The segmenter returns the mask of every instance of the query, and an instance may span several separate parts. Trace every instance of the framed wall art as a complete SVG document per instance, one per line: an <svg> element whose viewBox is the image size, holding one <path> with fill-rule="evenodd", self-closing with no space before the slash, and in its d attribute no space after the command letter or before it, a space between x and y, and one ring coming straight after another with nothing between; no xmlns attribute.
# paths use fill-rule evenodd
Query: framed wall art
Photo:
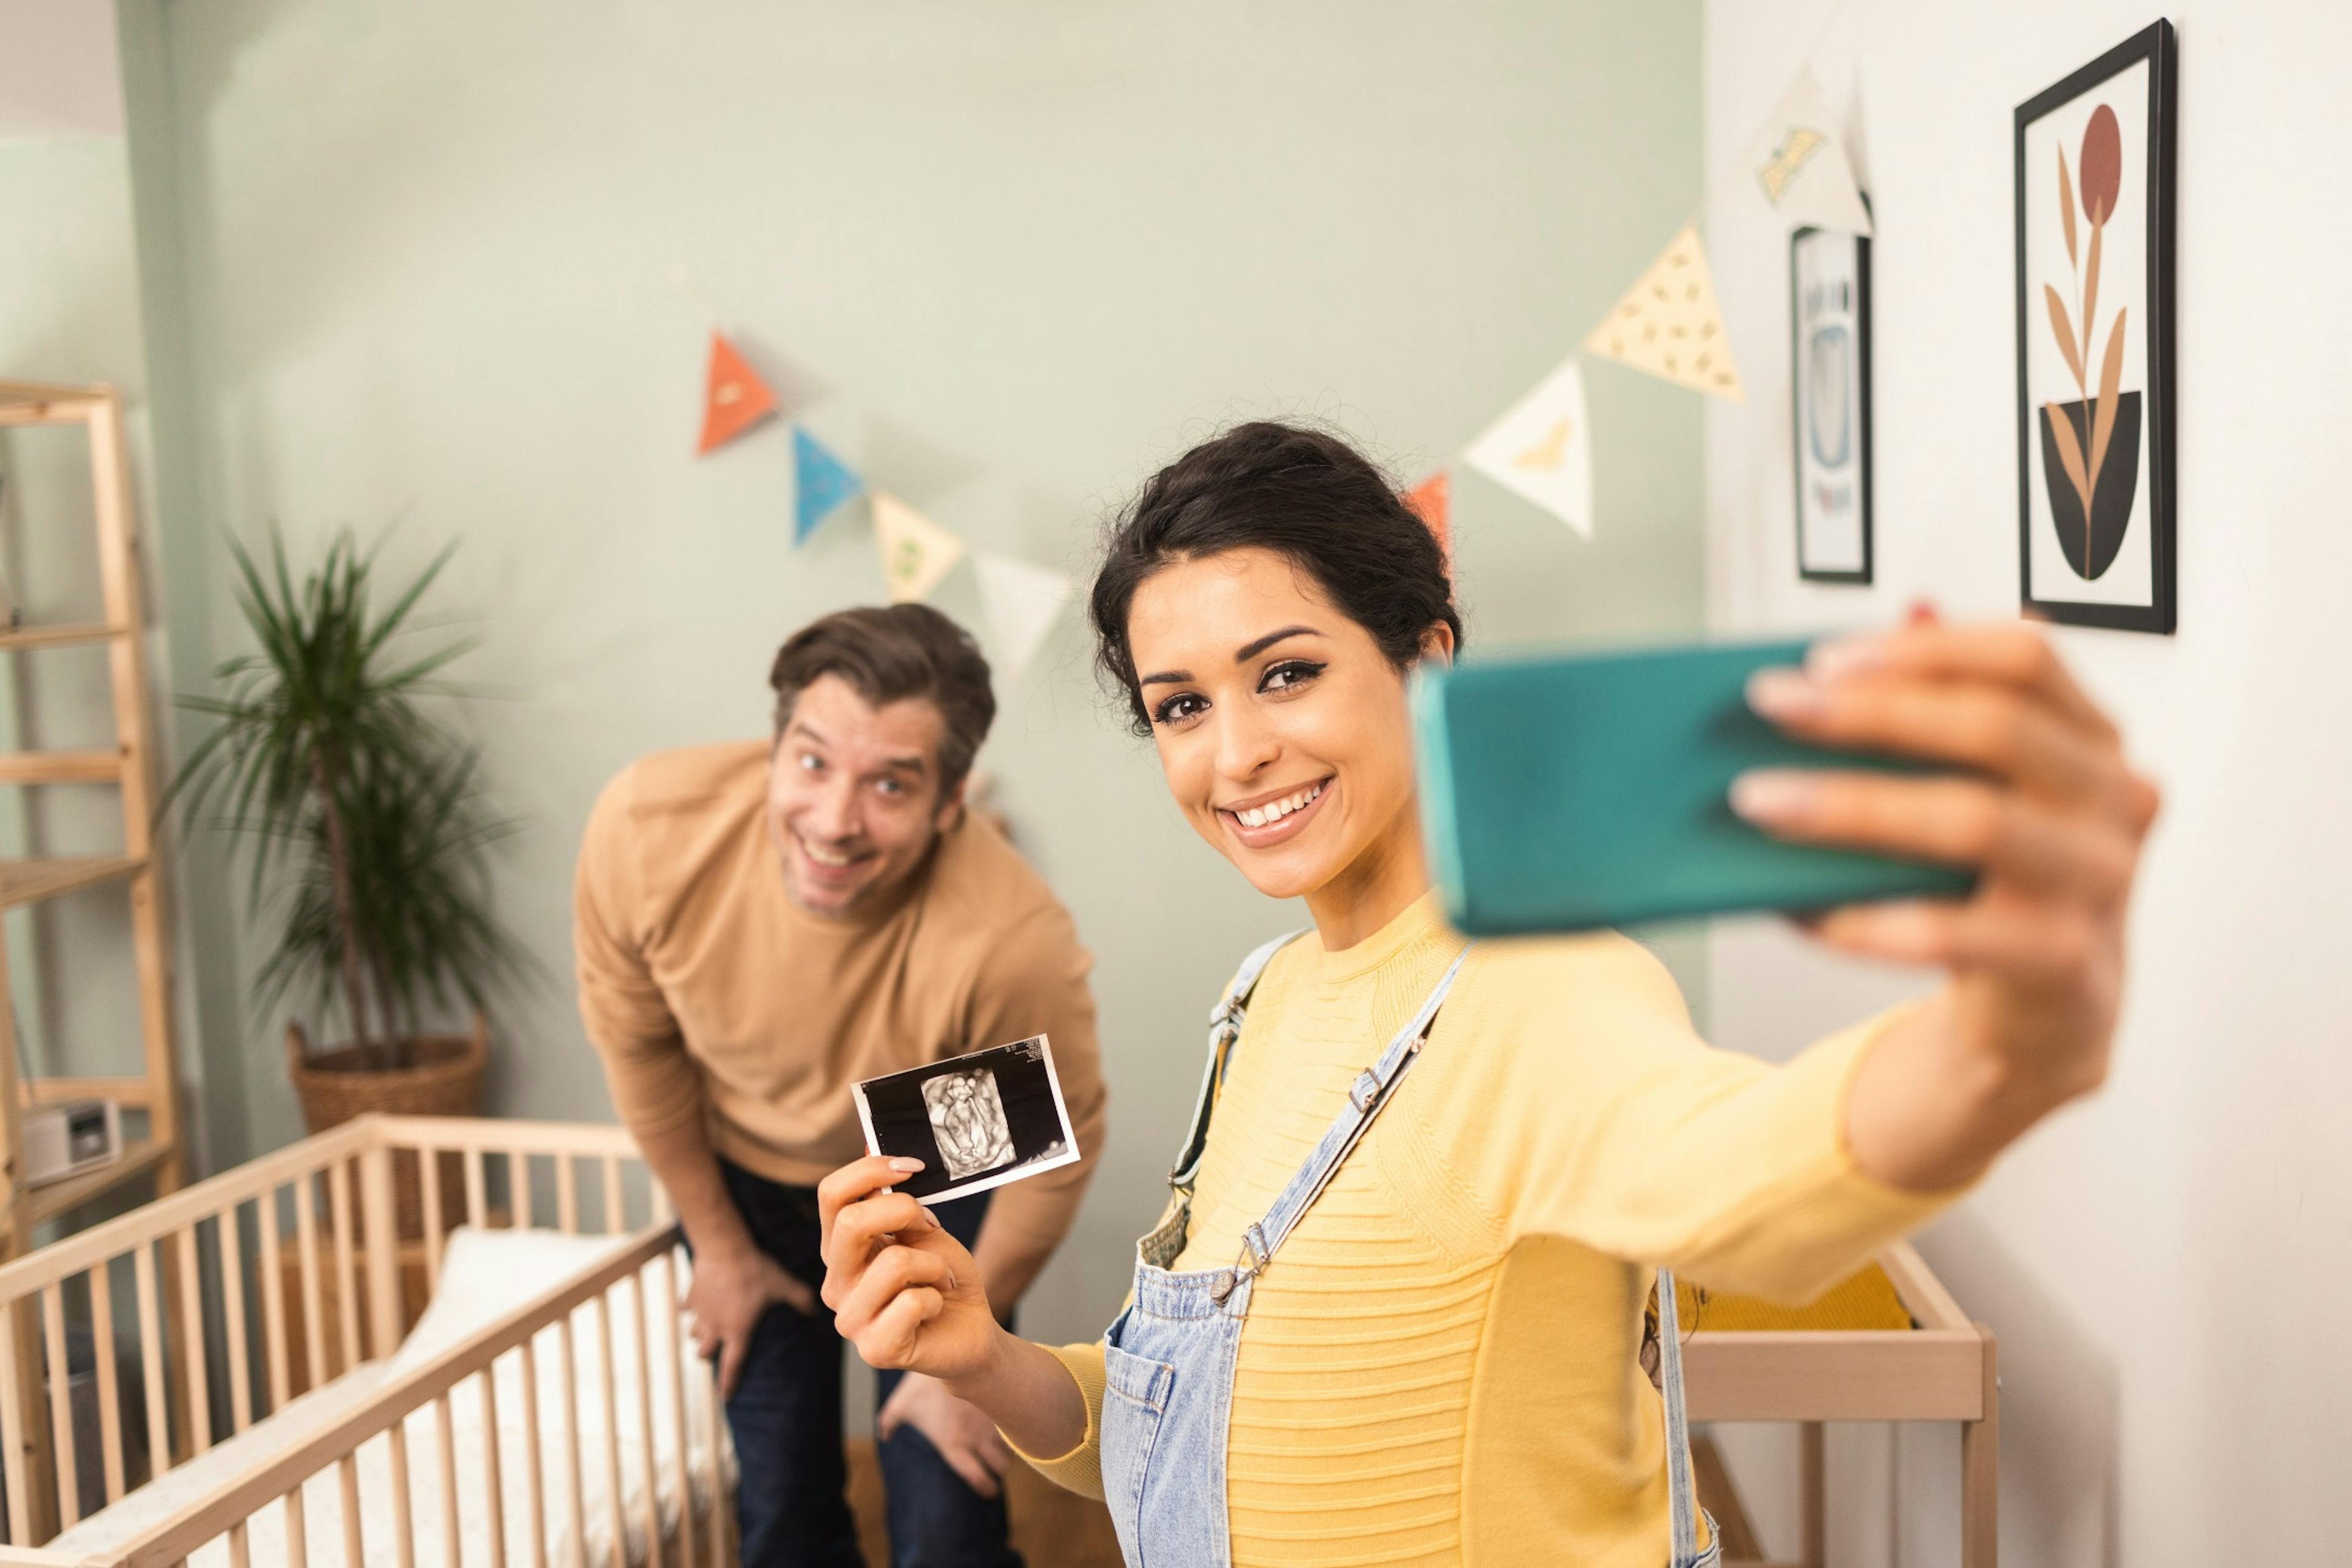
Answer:
<svg viewBox="0 0 2352 1568"><path fill-rule="evenodd" d="M1790 242L1792 413L1799 577L1810 581L1867 584L1873 581L1869 238L1807 226L1794 231Z"/></svg>
<svg viewBox="0 0 2352 1568"><path fill-rule="evenodd" d="M2015 117L2015 204L2021 584L2024 607L2062 623L2170 634L2176 624L2173 275L2177 63L2174 29L2162 19L2018 108Z"/></svg>

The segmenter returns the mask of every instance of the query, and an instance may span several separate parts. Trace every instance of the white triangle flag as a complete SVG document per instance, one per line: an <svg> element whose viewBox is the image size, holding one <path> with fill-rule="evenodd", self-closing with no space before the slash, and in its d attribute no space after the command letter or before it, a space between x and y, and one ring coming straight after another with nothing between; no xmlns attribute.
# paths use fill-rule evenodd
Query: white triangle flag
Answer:
<svg viewBox="0 0 2352 1568"><path fill-rule="evenodd" d="M1465 461L1497 482L1557 516L1587 539L1592 535L1591 473L1585 387L1579 358L1571 355L1470 444L1464 453Z"/></svg>
<svg viewBox="0 0 2352 1568"><path fill-rule="evenodd" d="M881 563L891 602L896 603L921 602L963 555L965 546L958 537L888 492L876 489L871 492L872 513Z"/></svg>
<svg viewBox="0 0 2352 1568"><path fill-rule="evenodd" d="M1850 163L1836 133L1826 99L1809 65L1804 66L1790 83L1772 114L1754 135L1742 164L1748 189L1759 195L1790 228L1808 226L1868 237L1874 227Z"/></svg>
<svg viewBox="0 0 2352 1568"><path fill-rule="evenodd" d="M1003 680L1008 683L1018 679L1038 651L1063 609L1076 597L1076 584L1067 575L993 552L982 551L973 557L980 595Z"/></svg>

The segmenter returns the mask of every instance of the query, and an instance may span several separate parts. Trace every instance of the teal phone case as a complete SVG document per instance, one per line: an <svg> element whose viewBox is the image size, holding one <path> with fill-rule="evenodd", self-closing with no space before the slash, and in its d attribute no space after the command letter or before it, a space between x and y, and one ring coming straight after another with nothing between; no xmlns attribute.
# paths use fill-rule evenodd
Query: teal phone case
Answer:
<svg viewBox="0 0 2352 1568"><path fill-rule="evenodd" d="M1759 667L1801 663L1806 643L1780 642L1603 654L1517 657L1425 671L1415 682L1413 708L1421 805L1432 869L1454 926L1474 936L1570 931L1747 910L1806 910L1890 897L1964 895L1974 884L1968 873L1855 852L1785 844L1748 826L1728 809L1727 789L1739 773L1763 766L1923 772L1913 763L1822 751L1787 739L1747 707L1744 684Z"/></svg>

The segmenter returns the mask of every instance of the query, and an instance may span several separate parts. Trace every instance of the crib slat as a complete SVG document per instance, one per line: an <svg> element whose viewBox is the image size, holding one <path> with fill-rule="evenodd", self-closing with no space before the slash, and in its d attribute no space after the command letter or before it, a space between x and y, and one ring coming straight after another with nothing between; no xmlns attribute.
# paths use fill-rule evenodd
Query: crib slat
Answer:
<svg viewBox="0 0 2352 1568"><path fill-rule="evenodd" d="M436 1397L435 1407L437 1441L444 1563L455 1564L461 1561L457 1506L457 1474L453 1416L449 1394L446 1391Z"/></svg>
<svg viewBox="0 0 2352 1568"><path fill-rule="evenodd" d="M602 1156L604 1200L605 1205L604 1234L622 1235L627 1227L623 1194L620 1162L617 1156L610 1153Z"/></svg>
<svg viewBox="0 0 2352 1568"><path fill-rule="evenodd" d="M496 1361L478 1373L483 1397L485 1447L483 1472L485 1487L485 1516L489 1540L488 1558L490 1568L505 1568L506 1552L502 1470L498 1412Z"/></svg>
<svg viewBox="0 0 2352 1568"><path fill-rule="evenodd" d="M26 1472L26 1442L23 1404L26 1381L18 1352L22 1340L16 1331L21 1306L0 1307L0 1479L5 1480L7 1508L8 1544L20 1547L31 1546L30 1492Z"/></svg>
<svg viewBox="0 0 2352 1568"><path fill-rule="evenodd" d="M250 1328L245 1292L245 1261L240 1204L232 1204L218 1213L215 1228L216 1252L221 1274L232 1413L233 1433L241 1433L252 1424L251 1386L248 1342Z"/></svg>
<svg viewBox="0 0 2352 1568"><path fill-rule="evenodd" d="M307 1523L302 1483L298 1482L283 1498L287 1568L307 1568Z"/></svg>
<svg viewBox="0 0 2352 1568"><path fill-rule="evenodd" d="M263 1301L268 1399L271 1412L282 1407L289 1397L289 1384L287 1321L277 1192L275 1187L263 1194L256 1206L261 1265L257 1285Z"/></svg>
<svg viewBox="0 0 2352 1568"><path fill-rule="evenodd" d="M340 1497L344 1550L344 1568L365 1568L363 1538L360 1513L359 1478L355 1453L346 1452L339 1461ZM405 1489L396 1486L395 1491L400 1500L404 1502ZM395 1453L399 1451L395 1436Z"/></svg>
<svg viewBox="0 0 2352 1568"><path fill-rule="evenodd" d="M193 1220L176 1233L175 1242L179 1259L182 1334L186 1352L184 1379L188 1390L189 1428L195 1456L209 1450L212 1441L212 1411L209 1400L208 1343L204 1319L196 1223Z"/></svg>
<svg viewBox="0 0 2352 1568"><path fill-rule="evenodd" d="M525 1435L524 1449L528 1534L531 1568L546 1568L547 1555L543 1466L537 1370L537 1335L520 1345L520 1365Z"/></svg>
<svg viewBox="0 0 2352 1568"><path fill-rule="evenodd" d="M227 1552L230 1568L250 1568L250 1559L247 1521L239 1520L231 1524L226 1533Z"/></svg>
<svg viewBox="0 0 2352 1568"><path fill-rule="evenodd" d="M324 1320L314 1180L308 1173L295 1183L298 1258L301 1291L303 1338L309 1389L317 1390L328 1382L325 1353L327 1332Z"/></svg>
<svg viewBox="0 0 2352 1568"><path fill-rule="evenodd" d="M69 1397L69 1377L60 1284L51 1284L42 1289L41 1302L48 1377L53 1451L58 1487L59 1518L68 1527L80 1520L78 1448Z"/></svg>
<svg viewBox="0 0 2352 1568"><path fill-rule="evenodd" d="M570 1558L572 1568L580 1568L585 1562L584 1484L581 1444L581 1429L577 1394L577 1360L572 1313L566 1313L558 1321L560 1391L564 1454L568 1476L568 1520L571 1540Z"/></svg>
<svg viewBox="0 0 2352 1568"><path fill-rule="evenodd" d="M592 1304L598 1332L599 1369L604 1423L606 1437L606 1500L615 1559L625 1560L625 1525L621 1472L614 1342L608 1289L593 1298Z"/></svg>
<svg viewBox="0 0 2352 1568"><path fill-rule="evenodd" d="M440 1175L442 1161L441 1152L431 1149L423 1149L418 1152L421 1182L426 1283L428 1296L437 1284L440 1273L445 1233Z"/></svg>
<svg viewBox="0 0 2352 1568"><path fill-rule="evenodd" d="M339 1328L341 1332L342 1357L338 1374L353 1370L361 1361L359 1305L354 1261L355 1229L349 1162L338 1158L328 1170Z"/></svg>
<svg viewBox="0 0 2352 1568"><path fill-rule="evenodd" d="M134 1281L150 1456L150 1479L162 1475L172 1467L170 1430L165 1390L164 1343L162 1331L153 1244L142 1243L134 1253Z"/></svg>
<svg viewBox="0 0 2352 1568"><path fill-rule="evenodd" d="M94 1265L86 1275L90 1292L92 1340L96 1362L101 1453L105 1494L109 1505L120 1500L124 1490L123 1436L121 1426L119 1376L114 1341L110 1258Z"/></svg>
<svg viewBox="0 0 2352 1568"><path fill-rule="evenodd" d="M628 1284L635 1321L640 1450L639 1468L644 1498L643 1508L647 1534L647 1562L658 1564L661 1560L658 1494L651 1391L650 1341L643 1268L629 1274Z"/></svg>
<svg viewBox="0 0 2352 1568"><path fill-rule="evenodd" d="M579 1226L577 1171L574 1157L568 1153L558 1153L555 1158L559 1230L565 1235L577 1234Z"/></svg>
<svg viewBox="0 0 2352 1568"><path fill-rule="evenodd" d="M361 1155L362 1233L367 1273L368 1315L367 1339L370 1353L380 1359L390 1356L400 1342L402 1331L401 1284L395 1196L396 1151L378 1143Z"/></svg>
<svg viewBox="0 0 2352 1568"><path fill-rule="evenodd" d="M509 1210L509 1227L527 1228L531 1223L531 1194L529 1177L528 1154L520 1149L507 1152Z"/></svg>
<svg viewBox="0 0 2352 1568"><path fill-rule="evenodd" d="M723 1418L723 1405L718 1391L715 1363L697 1356L691 1373L703 1392L703 1426L708 1461L711 1468L711 1493L713 1500L709 1560L715 1568L726 1568L733 1557L733 1510L730 1507L724 1484L726 1432Z"/></svg>
<svg viewBox="0 0 2352 1568"><path fill-rule="evenodd" d="M480 1228L488 1226L487 1187L484 1153L479 1147L468 1147L462 1157L467 1207L465 1223Z"/></svg>
<svg viewBox="0 0 2352 1568"><path fill-rule="evenodd" d="M682 1342L675 1248L660 1255L657 1289L664 1305L660 1332L673 1395L672 1429L680 1505L679 1526L681 1563L691 1568L696 1560L696 1535L693 1509L693 1470L688 1414L688 1375ZM657 1195L662 1192L657 1183L654 1189Z"/></svg>
<svg viewBox="0 0 2352 1568"><path fill-rule="evenodd" d="M386 1433L394 1519L394 1556L399 1568L413 1568L415 1555L411 1461L405 1417L394 1421ZM457 1561L453 1555L446 1561L454 1565Z"/></svg>

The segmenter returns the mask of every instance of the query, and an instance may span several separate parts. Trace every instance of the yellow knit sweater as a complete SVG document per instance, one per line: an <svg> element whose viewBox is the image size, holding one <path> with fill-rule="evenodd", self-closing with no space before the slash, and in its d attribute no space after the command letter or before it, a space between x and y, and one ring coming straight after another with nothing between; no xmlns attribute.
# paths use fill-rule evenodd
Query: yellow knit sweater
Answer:
<svg viewBox="0 0 2352 1568"><path fill-rule="evenodd" d="M1856 1171L1840 1138L1843 1090L1876 1023L1823 1041L1782 1068L1710 1048L1696 1037L1674 982L1643 948L1610 934L1480 943L1457 978L1419 1064L1257 1283L1237 1355L1228 1458L1228 1507L1235 1567L1468 1563L1485 1568L1656 1568L1666 1558L1667 1514L1660 1399L1636 1363L1643 1309L1657 1264L1717 1288L1795 1301L1827 1288L1946 1201L1890 1189ZM1462 942L1425 897L1366 942L1329 953L1311 932L1279 954L1258 986L1202 1159L1182 1270L1223 1268L1319 1138L1360 1074L1429 991ZM1097 1426L1105 1374L1098 1343L1057 1350L1086 1397L1089 1429L1071 1454L1031 1462L1069 1489L1100 1496Z"/></svg>

